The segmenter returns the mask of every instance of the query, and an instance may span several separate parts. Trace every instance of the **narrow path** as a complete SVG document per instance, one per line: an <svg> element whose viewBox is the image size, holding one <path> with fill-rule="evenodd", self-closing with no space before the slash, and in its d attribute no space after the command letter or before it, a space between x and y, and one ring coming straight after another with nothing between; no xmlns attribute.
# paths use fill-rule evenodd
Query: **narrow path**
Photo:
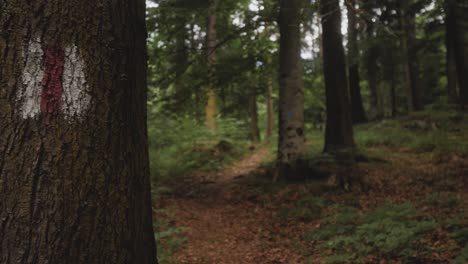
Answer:
<svg viewBox="0 0 468 264"><path fill-rule="evenodd" d="M234 164L214 173L198 173L190 178L190 192L170 198L167 202L168 207L175 213L176 225L187 228L186 236L189 243L175 255L177 263L204 264L281 263L301 263L300 257L295 254L293 250L281 245L278 241L269 241L270 237L268 234L275 232L272 222L273 212L260 205L255 196L245 186L250 174L256 170L268 154L268 149L263 148Z"/></svg>

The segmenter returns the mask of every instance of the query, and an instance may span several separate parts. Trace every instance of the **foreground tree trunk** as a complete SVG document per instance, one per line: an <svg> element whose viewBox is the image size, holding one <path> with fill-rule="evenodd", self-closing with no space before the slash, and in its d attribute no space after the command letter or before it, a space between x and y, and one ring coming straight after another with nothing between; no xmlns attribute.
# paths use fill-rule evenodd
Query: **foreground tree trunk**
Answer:
<svg viewBox="0 0 468 264"><path fill-rule="evenodd" d="M348 14L348 60L349 86L351 103L352 111L352 117L353 123L363 123L367 121L362 99L361 92L360 82L359 67L359 52L357 44L357 27L356 8L356 4L354 0L350 0L347 4Z"/></svg>
<svg viewBox="0 0 468 264"><path fill-rule="evenodd" d="M116 263L120 264L135 263L152 264L157 263L152 221L146 126L146 90L145 1L101 1L31 1L9 0L0 3L0 175L0 264Z"/></svg>
<svg viewBox="0 0 468 264"><path fill-rule="evenodd" d="M280 58L279 81L280 88L279 101L279 131L278 154L278 161L280 166L293 164L304 152L304 118L303 114L304 110L303 71L301 60L301 11L303 0L281 0L280 14L279 18L280 32Z"/></svg>
<svg viewBox="0 0 468 264"><path fill-rule="evenodd" d="M345 57L341 32L341 16L339 2L338 0L321 0L320 5L320 10L322 19L323 37L323 56L325 80L326 92L327 116L325 143L325 152L333 152L344 149L354 148L354 142L349 98L347 86Z"/></svg>
<svg viewBox="0 0 468 264"><path fill-rule="evenodd" d="M214 87L214 68L216 60L216 44L217 40L216 23L217 18L216 17L217 0L210 0L209 15L208 14L207 25L206 46L208 69L209 67L209 82L207 92L207 102L205 111L206 115L206 125L208 129L213 131L217 129L217 124L216 117L218 113L217 96Z"/></svg>

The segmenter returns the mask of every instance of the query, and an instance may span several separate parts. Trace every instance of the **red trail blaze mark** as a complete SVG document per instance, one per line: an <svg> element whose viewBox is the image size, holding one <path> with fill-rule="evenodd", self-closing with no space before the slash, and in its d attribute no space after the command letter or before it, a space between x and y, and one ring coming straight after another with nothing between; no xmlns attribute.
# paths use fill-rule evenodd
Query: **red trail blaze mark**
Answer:
<svg viewBox="0 0 468 264"><path fill-rule="evenodd" d="M64 60L65 57L64 50L60 48L47 48L45 55L45 65L44 76L42 82L41 105L41 111L44 113L57 114L61 113L62 109L63 80Z"/></svg>

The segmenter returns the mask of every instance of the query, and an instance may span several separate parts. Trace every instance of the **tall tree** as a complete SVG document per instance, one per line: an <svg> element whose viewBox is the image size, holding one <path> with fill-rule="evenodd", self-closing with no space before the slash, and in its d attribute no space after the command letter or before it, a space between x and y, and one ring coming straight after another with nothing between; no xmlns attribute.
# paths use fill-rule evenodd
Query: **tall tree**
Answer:
<svg viewBox="0 0 468 264"><path fill-rule="evenodd" d="M362 123L367 121L362 99L361 92L360 82L359 65L359 52L357 42L357 18L356 14L357 10L357 6L355 0L347 0L348 32L348 73L350 96L352 111L352 115L353 123Z"/></svg>
<svg viewBox="0 0 468 264"><path fill-rule="evenodd" d="M369 117L372 121L381 117L381 113L379 109L378 79L378 64L377 62L379 54L378 52L378 48L375 42L374 32L374 28L371 20L367 27L367 33L368 47L366 57L367 79L370 94L369 109Z"/></svg>
<svg viewBox="0 0 468 264"><path fill-rule="evenodd" d="M455 14L456 11L455 0L446 0L445 7L445 19L446 33L445 37L446 43L446 57L447 77L447 81L448 97L451 102L457 102L459 97L458 90L457 91L458 82L455 49L456 42L457 26Z"/></svg>
<svg viewBox="0 0 468 264"><path fill-rule="evenodd" d="M280 12L279 16L280 40L279 97L279 131L278 154L278 160L281 170L287 165L293 164L304 152L304 143L305 139L304 134L304 102L303 79L303 67L301 61L301 11L304 1L300 0L280 0Z"/></svg>
<svg viewBox="0 0 468 264"><path fill-rule="evenodd" d="M352 121L347 83L345 56L343 45L341 30L341 16L339 0L321 0L320 5L321 21L323 32L323 57L326 93L327 117L325 143L325 152L334 152L342 149L353 148L355 145L353 137Z"/></svg>
<svg viewBox="0 0 468 264"><path fill-rule="evenodd" d="M146 59L145 0L83 1L29 1L11 0L1 2L0 23L0 163L0 263L8 264L37 263L59 264L64 263L157 263L155 241L153 236L146 126Z"/></svg>
<svg viewBox="0 0 468 264"><path fill-rule="evenodd" d="M207 96L206 115L206 124L208 129L212 130L216 130L217 126L216 117L218 113L217 96L214 87L214 75L216 59L216 48L217 38L216 23L217 19L216 15L216 11L218 3L218 0L209 0L208 17L207 22L206 45L206 50L208 67L209 71L208 75L209 81L207 92Z"/></svg>
<svg viewBox="0 0 468 264"><path fill-rule="evenodd" d="M465 0L450 0L449 5L455 10L454 19L454 46L456 62L456 69L458 78L459 90L460 102L463 108L466 108L468 105L468 32L468 20L466 17L466 12L468 12L468 2Z"/></svg>
<svg viewBox="0 0 468 264"><path fill-rule="evenodd" d="M422 110L423 106L421 96L419 74L419 68L417 52L416 25L416 15L414 5L414 0L408 1L400 1L400 6L398 11L400 16L401 42L401 49L403 53L404 61L404 74L408 99L408 105L409 111L415 111Z"/></svg>

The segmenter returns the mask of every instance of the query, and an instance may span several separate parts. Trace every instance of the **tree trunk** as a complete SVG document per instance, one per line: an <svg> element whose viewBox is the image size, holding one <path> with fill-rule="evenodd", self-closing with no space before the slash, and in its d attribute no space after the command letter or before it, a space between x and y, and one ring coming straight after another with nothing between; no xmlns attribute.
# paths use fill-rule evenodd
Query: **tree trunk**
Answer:
<svg viewBox="0 0 468 264"><path fill-rule="evenodd" d="M273 132L273 127L274 123L273 116L273 106L272 87L272 80L270 76L268 74L267 79L267 95L266 99L267 109L267 118L266 137L267 139L271 139Z"/></svg>
<svg viewBox="0 0 468 264"><path fill-rule="evenodd" d="M206 48L207 56L207 60L209 71L209 83L207 91L207 95L206 116L206 125L208 129L213 131L217 129L217 124L216 117L218 113L217 96L214 87L214 75L216 59L216 44L217 40L216 23L216 16L217 0L211 0L210 2L209 13L207 21L207 33L206 37L207 49Z"/></svg>
<svg viewBox="0 0 468 264"><path fill-rule="evenodd" d="M326 93L327 115L325 143L325 152L333 152L349 148L354 148L354 144L349 97L347 86L346 69L345 57L341 32L341 16L339 2L338 0L321 0L320 5L320 10L322 19L323 37L323 56Z"/></svg>
<svg viewBox="0 0 468 264"><path fill-rule="evenodd" d="M455 12L456 8L454 5L456 0L447 0L445 5L446 9L446 17L445 21L446 25L446 48L447 52L446 56L447 78L448 84L447 82L448 95L449 101L453 103L458 102L458 98L457 83L458 83L457 76L457 71L455 50L456 30L456 24Z"/></svg>
<svg viewBox="0 0 468 264"><path fill-rule="evenodd" d="M121 263L157 263L152 220L146 126L146 88L145 1L101 1L28 1L10 0L1 2L0 26L0 135L0 264Z"/></svg>
<svg viewBox="0 0 468 264"><path fill-rule="evenodd" d="M404 72L407 84L408 102L409 112L422 110L423 106L422 104L419 83L419 77L418 62L416 44L416 26L415 15L409 11L411 2L403 1L400 12L400 24L402 32L401 37L401 47L404 54L405 62L405 68Z"/></svg>
<svg viewBox="0 0 468 264"><path fill-rule="evenodd" d="M278 154L278 161L281 166L293 164L304 152L304 103L303 80L303 70L301 60L301 11L303 0L281 0L280 14L279 18L280 32L280 58L279 81L280 88L279 103L279 131Z"/></svg>
<svg viewBox="0 0 468 264"><path fill-rule="evenodd" d="M468 4L466 1L458 0L456 3L456 12L455 16L456 20L455 25L456 25L455 42L455 48L456 68L457 72L460 95L460 102L463 109L468 109L468 33L468 19L466 19L466 12L468 12Z"/></svg>
<svg viewBox="0 0 468 264"><path fill-rule="evenodd" d="M187 23L186 12L176 14L178 20L176 36L175 37L175 52L173 58L173 69L175 73L175 101L173 107L176 110L181 108L184 104L190 97L190 93L184 89L184 81L183 76L187 70L189 66L189 57L188 48L186 42L189 38L187 29L186 28Z"/></svg>
<svg viewBox="0 0 468 264"><path fill-rule="evenodd" d="M250 133L251 141L254 143L258 143L260 140L260 130L258 126L258 117L257 96L257 90L255 85L251 83L251 91L249 97L249 113L250 129ZM251 75L250 78L254 78Z"/></svg>
<svg viewBox="0 0 468 264"><path fill-rule="evenodd" d="M348 66L350 94L351 103L352 111L352 115L353 123L363 123L367 121L362 99L361 92L360 82L359 67L359 53L357 43L357 28L356 9L356 5L354 0L350 0L347 4L348 12Z"/></svg>

